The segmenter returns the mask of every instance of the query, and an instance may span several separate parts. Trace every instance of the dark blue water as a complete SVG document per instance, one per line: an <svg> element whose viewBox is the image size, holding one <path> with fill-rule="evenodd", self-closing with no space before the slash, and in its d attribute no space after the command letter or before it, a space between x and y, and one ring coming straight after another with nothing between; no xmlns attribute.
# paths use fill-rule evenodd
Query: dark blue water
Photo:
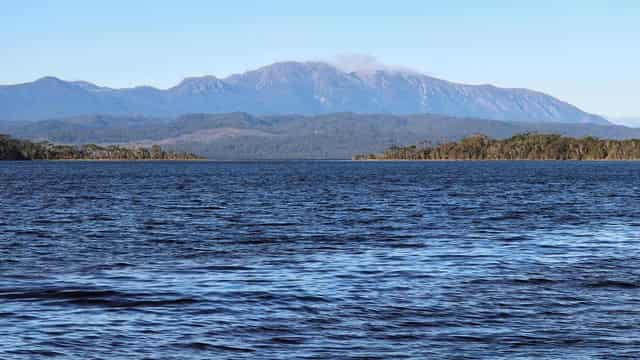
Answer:
<svg viewBox="0 0 640 360"><path fill-rule="evenodd" d="M640 163L500 162L381 162L143 163L29 162L0 164L0 359L40 359L52 356L80 359L377 359L419 359L640 358Z"/></svg>

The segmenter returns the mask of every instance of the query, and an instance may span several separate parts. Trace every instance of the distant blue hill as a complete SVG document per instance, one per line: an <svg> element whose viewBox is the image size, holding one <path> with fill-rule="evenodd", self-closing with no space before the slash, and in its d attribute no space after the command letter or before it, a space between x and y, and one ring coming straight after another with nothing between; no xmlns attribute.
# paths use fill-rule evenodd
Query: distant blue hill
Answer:
<svg viewBox="0 0 640 360"><path fill-rule="evenodd" d="M173 117L187 113L221 113L241 111L258 115L279 114L292 114L315 115L339 112L405 114L427 113L461 117L471 117L516 122L548 122L609 124L603 117L587 113L572 105L545 94L531 90L499 88L491 85L467 85L454 83L413 72L385 70L362 72L344 72L328 64L319 62L281 62L222 79L211 76L188 78L176 86L165 90L151 87L116 89L102 87L83 81L68 82L50 76L30 83L0 86L0 122L31 121L91 114L134 115L157 117Z"/></svg>

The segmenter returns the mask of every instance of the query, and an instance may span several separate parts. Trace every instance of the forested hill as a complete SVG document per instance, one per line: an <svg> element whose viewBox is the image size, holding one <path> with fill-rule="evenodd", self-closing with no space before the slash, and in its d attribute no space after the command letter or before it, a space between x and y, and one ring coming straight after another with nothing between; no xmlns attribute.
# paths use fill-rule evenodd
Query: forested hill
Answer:
<svg viewBox="0 0 640 360"><path fill-rule="evenodd" d="M359 155L354 156L354 160L640 160L640 139L620 140L604 140L592 137L574 138L551 134L524 133L516 135L510 138L501 140L492 139L484 135L476 135L467 137L457 142L449 142L433 146L426 144L403 147L395 146L388 148L381 154Z"/></svg>
<svg viewBox="0 0 640 360"><path fill-rule="evenodd" d="M221 113L217 114L187 114L174 119L131 116L92 115L27 123L0 123L0 133L6 133L13 137L35 141L47 140L53 143L76 144L116 144L124 146L150 146L156 143L165 149L195 153L215 160L298 159L349 159L355 154L379 153L394 144L403 145L413 144L427 140L438 144L450 141L456 141L473 134L486 134L492 138L503 139L523 132L551 133L580 138L587 136L619 140L640 138L640 129L621 126L586 124L508 122L467 118L459 118L430 114L403 116L384 114L366 114L340 113L312 116L294 115L260 116L244 113Z"/></svg>
<svg viewBox="0 0 640 360"><path fill-rule="evenodd" d="M91 144L87 145L57 145L46 142L33 142L26 140L15 139L8 136L0 134L0 160L190 160L201 159L197 156L189 153L180 153L163 150L160 146L155 145L150 148L127 148L115 146L100 146Z"/></svg>

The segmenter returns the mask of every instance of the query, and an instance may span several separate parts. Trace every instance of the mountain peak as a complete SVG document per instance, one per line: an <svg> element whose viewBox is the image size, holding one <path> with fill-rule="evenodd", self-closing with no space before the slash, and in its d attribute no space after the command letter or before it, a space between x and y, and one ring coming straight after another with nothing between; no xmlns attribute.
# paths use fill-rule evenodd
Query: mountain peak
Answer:
<svg viewBox="0 0 640 360"><path fill-rule="evenodd" d="M35 81L34 82L34 83L41 84L64 84L68 83L56 77L52 76L46 76L40 78Z"/></svg>
<svg viewBox="0 0 640 360"><path fill-rule="evenodd" d="M213 92L217 92L227 90L228 86L226 83L214 76L208 75L207 76L197 77L189 77L184 79L177 85L168 91L174 91L182 93L199 94L203 94Z"/></svg>
<svg viewBox="0 0 640 360"><path fill-rule="evenodd" d="M329 64L321 62L305 62L288 61L284 62L277 62L240 75L258 75L264 78L268 77L274 79L286 80L287 79L304 76L316 72L337 72L339 70Z"/></svg>

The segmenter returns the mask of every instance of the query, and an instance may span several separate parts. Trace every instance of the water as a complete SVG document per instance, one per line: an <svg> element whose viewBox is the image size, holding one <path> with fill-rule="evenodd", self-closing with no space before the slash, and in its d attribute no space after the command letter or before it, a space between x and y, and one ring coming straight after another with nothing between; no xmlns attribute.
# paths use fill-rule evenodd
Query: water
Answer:
<svg viewBox="0 0 640 360"><path fill-rule="evenodd" d="M40 359L51 356L81 359L352 359L453 358L460 359L601 358L640 358L640 163L480 162L425 163L399 162L124 163L58 162L0 163L0 359Z"/></svg>

